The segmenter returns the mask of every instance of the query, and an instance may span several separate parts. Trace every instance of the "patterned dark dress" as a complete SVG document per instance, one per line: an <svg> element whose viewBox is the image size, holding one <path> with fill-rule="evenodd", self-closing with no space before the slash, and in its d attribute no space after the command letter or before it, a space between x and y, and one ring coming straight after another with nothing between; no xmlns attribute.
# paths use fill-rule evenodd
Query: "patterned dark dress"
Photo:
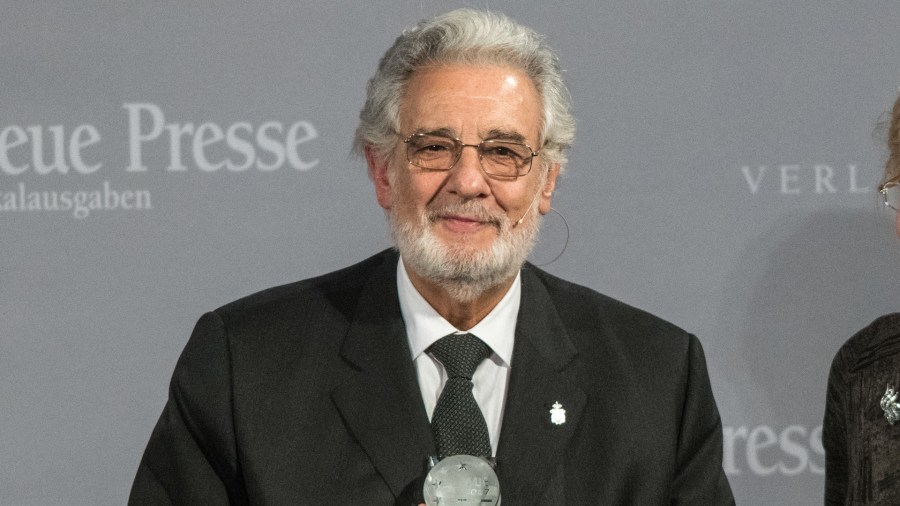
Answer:
<svg viewBox="0 0 900 506"><path fill-rule="evenodd" d="M825 505L900 505L900 422L891 425L885 417L880 403L888 385L900 391L900 312L881 317L849 339L835 356L830 372L823 428L823 442L826 452Z"/></svg>

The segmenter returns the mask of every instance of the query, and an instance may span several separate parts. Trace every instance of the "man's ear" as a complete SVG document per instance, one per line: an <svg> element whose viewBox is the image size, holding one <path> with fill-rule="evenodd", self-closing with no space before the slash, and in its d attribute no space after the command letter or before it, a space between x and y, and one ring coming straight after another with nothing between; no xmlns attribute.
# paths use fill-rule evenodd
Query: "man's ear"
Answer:
<svg viewBox="0 0 900 506"><path fill-rule="evenodd" d="M388 164L387 157L382 154L371 144L366 144L364 151L370 177L375 187L376 198L380 206L385 209L390 209L392 205L392 191L389 177L388 176Z"/></svg>
<svg viewBox="0 0 900 506"><path fill-rule="evenodd" d="M559 174L559 163L554 163L549 166L545 182L541 191L541 199L539 205L539 212L545 215L550 211L552 195L556 185Z"/></svg>

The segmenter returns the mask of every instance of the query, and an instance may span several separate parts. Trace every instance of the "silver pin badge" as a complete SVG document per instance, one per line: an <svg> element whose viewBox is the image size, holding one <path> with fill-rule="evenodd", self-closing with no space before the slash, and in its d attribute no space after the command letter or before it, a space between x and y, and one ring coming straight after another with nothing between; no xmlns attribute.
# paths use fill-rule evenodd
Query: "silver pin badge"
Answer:
<svg viewBox="0 0 900 506"><path fill-rule="evenodd" d="M549 410L550 414L550 420L552 424L559 425L563 425L566 421L566 411L558 401L552 405L552 409Z"/></svg>
<svg viewBox="0 0 900 506"><path fill-rule="evenodd" d="M900 405L897 401L898 396L900 396L900 392L897 392L891 385L887 385L887 389L880 402L880 408L884 411L884 415L888 422L892 425L900 419Z"/></svg>

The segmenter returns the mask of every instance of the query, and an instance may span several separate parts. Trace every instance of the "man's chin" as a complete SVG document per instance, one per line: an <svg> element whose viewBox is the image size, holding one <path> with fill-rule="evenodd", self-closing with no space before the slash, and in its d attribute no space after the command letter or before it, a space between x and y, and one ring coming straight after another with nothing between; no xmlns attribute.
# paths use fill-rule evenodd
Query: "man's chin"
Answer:
<svg viewBox="0 0 900 506"><path fill-rule="evenodd" d="M477 254L491 250L499 239L499 232L496 227L489 225L482 225L478 227L467 229L456 229L438 224L431 229L430 233L445 249L450 250L459 251L465 254Z"/></svg>
<svg viewBox="0 0 900 506"><path fill-rule="evenodd" d="M407 266L423 278L446 290L452 298L462 302L474 300L483 293L506 282L518 272L536 236L536 230L503 231L501 227L489 226L475 234L452 234L440 224L425 220L418 227L402 223L389 213L392 236ZM514 235L525 233L520 238Z"/></svg>
<svg viewBox="0 0 900 506"><path fill-rule="evenodd" d="M487 261L492 261L492 248L489 246L486 247L478 245L463 243L443 243L443 256L446 262L455 266L468 269L476 268Z"/></svg>

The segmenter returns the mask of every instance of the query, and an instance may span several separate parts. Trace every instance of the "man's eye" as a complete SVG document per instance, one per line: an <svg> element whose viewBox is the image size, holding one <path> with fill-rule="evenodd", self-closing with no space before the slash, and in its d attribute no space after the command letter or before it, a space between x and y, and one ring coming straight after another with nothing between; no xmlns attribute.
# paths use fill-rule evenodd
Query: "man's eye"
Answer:
<svg viewBox="0 0 900 506"><path fill-rule="evenodd" d="M517 153L508 147L504 146L492 146L485 150L485 155L488 156L502 158L520 158L521 156Z"/></svg>
<svg viewBox="0 0 900 506"><path fill-rule="evenodd" d="M439 152L448 150L447 146L440 145L434 144L430 144L432 145L427 145L419 148L419 152L420 151Z"/></svg>

